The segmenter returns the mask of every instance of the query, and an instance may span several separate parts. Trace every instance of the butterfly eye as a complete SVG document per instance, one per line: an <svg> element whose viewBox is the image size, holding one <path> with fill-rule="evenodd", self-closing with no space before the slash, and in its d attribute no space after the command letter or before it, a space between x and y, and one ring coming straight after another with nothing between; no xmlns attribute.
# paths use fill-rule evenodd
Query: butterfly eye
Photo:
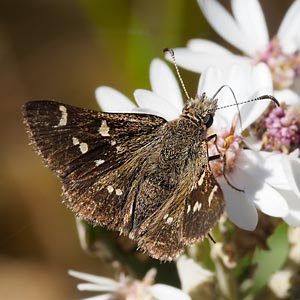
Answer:
<svg viewBox="0 0 300 300"><path fill-rule="evenodd" d="M210 114L206 115L203 119L203 121L207 128L211 127L211 126L213 122L213 116Z"/></svg>

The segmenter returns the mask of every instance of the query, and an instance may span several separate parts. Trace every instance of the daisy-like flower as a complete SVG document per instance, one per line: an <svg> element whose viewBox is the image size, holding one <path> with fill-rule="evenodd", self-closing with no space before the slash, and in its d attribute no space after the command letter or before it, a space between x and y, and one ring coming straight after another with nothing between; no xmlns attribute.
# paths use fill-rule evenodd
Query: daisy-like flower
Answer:
<svg viewBox="0 0 300 300"><path fill-rule="evenodd" d="M216 0L198 0L201 9L210 24L219 35L225 40L245 54L243 55L235 55L225 48L213 42L202 39L194 39L188 42L187 48L181 48L175 49L176 58L179 65L189 70L201 73L206 67L214 65L220 67L224 67L234 63L242 63L250 65L255 65L261 62L265 63L269 68L271 72L275 89L280 90L285 89L291 86L300 73L300 56L299 52L300 48L300 2L295 0L287 12L283 19L276 36L270 39L266 23L261 6L257 0L231 0L232 11L232 15Z"/></svg>
<svg viewBox="0 0 300 300"><path fill-rule="evenodd" d="M226 152L227 160L227 171L230 182L236 187L244 190L244 192L237 191L228 185L222 174L223 163L212 162L211 166L224 194L226 205L226 212L233 223L246 230L254 230L257 224L258 217L256 208L269 215L276 217L285 217L289 211L286 201L278 191L265 182L269 175L261 163L260 153L250 150L245 150L241 147L242 129L238 122L232 123L236 119L237 107L233 107L217 110L212 128L214 133L219 135L218 145L221 151ZM175 77L167 65L160 60L156 59L151 63L150 72L150 78L152 91L138 90L134 92L135 99L139 106L138 108L126 97L115 90L107 87L101 87L96 90L97 100L102 110L112 112L138 111L151 113L162 116L168 121L177 118L181 113L183 105L182 97ZM224 83L228 85L234 90L237 100L246 100L270 92L272 88L272 82L270 72L264 64L260 64L253 68L245 66L233 66L223 72L215 68L211 68L203 73L199 82L197 94L200 95L204 92L211 98ZM268 106L269 101L258 101L252 103L239 106L244 129L256 120ZM224 88L217 96L219 107L234 103L232 94L229 89Z"/></svg>
<svg viewBox="0 0 300 300"><path fill-rule="evenodd" d="M154 280L156 273L155 268L148 271L143 280L137 280L123 274L122 273L118 281L108 278L89 274L70 270L69 275L82 280L86 281L86 283L81 283L76 286L81 291L88 291L104 293L105 294L90 297L81 300L167 300L172 299L177 300L191 300L190 296L179 289L163 284L154 284Z"/></svg>

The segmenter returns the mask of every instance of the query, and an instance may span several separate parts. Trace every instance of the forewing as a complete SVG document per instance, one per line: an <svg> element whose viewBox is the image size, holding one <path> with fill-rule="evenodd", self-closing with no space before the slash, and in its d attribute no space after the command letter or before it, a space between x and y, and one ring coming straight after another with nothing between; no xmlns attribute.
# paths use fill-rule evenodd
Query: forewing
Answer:
<svg viewBox="0 0 300 300"><path fill-rule="evenodd" d="M122 209L129 212L131 208L130 201L134 201L134 193L137 169L145 160L148 154L142 151L145 146L150 144L155 138L155 130L167 121L157 116L142 114L123 114L105 113L79 108L54 101L32 101L24 105L23 114L30 140L38 154L43 157L45 163L54 173L60 177L64 185L64 198L73 211L82 218L95 224L105 224L111 228L121 230L125 221L120 216Z"/></svg>

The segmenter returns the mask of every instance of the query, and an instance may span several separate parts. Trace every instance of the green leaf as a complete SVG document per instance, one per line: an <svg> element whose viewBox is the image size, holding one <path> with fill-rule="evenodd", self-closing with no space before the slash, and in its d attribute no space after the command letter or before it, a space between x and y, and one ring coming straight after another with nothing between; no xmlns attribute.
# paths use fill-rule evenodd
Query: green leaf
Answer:
<svg viewBox="0 0 300 300"><path fill-rule="evenodd" d="M264 287L273 273L281 268L284 264L287 258L288 254L289 246L287 234L288 229L288 225L285 223L281 223L276 229L272 235L268 240L267 243L269 250L265 250L257 248L254 254L253 263L257 265L257 267L254 278L254 284L252 292L255 292Z"/></svg>

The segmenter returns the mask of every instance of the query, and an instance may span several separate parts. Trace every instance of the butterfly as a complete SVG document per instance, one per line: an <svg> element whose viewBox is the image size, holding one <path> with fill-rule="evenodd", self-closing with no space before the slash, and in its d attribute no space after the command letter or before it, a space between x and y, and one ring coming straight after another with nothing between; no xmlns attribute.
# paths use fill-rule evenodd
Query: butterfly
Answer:
<svg viewBox="0 0 300 300"><path fill-rule="evenodd" d="M208 98L204 93L194 99L190 99L184 107L181 115L175 120L167 121L163 118L155 115L136 113L105 113L73 106L54 101L30 101L23 106L24 123L31 143L38 154L43 158L45 165L59 177L63 185L63 202L80 218L94 225L100 225L127 235L138 243L138 248L154 258L161 260L173 260L188 246L204 238L222 215L225 205L222 191L211 171L209 161L220 158L220 154L209 157L207 142L212 139L216 139L216 135L207 136L208 129L212 124L217 105L217 100Z"/></svg>

